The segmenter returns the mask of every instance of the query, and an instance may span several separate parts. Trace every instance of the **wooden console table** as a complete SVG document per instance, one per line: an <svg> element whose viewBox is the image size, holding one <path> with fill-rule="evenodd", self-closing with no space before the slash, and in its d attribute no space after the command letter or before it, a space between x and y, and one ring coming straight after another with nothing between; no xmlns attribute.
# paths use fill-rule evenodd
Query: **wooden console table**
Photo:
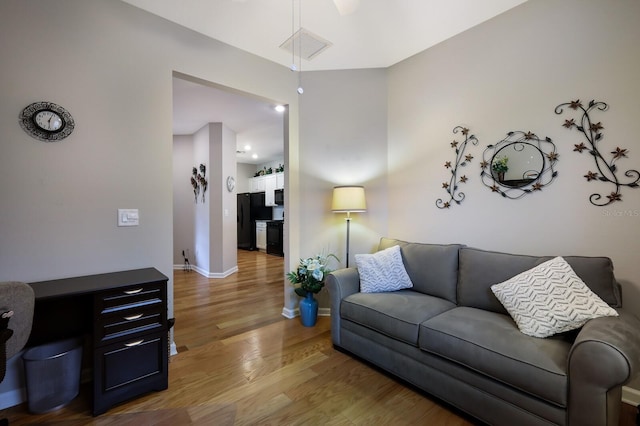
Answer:
<svg viewBox="0 0 640 426"><path fill-rule="evenodd" d="M36 298L32 333L27 345L32 346L72 337L85 336L85 364L91 358L93 383L92 412L95 417L116 404L148 392L168 389L168 354L167 277L153 268L125 271L31 283Z"/></svg>

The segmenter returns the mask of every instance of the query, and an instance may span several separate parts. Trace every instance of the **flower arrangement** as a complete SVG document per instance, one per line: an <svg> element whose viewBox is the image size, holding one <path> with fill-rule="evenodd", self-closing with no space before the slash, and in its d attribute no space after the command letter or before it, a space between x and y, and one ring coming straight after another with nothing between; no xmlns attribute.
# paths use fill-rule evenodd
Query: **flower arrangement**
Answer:
<svg viewBox="0 0 640 426"><path fill-rule="evenodd" d="M324 286L324 279L332 270L328 269L327 264L330 258L334 258L336 261L340 261L335 255L331 254L326 256L318 255L304 259L301 258L297 269L288 273L287 277L294 287L296 294L302 297L306 297L308 293L312 293L317 294Z"/></svg>
<svg viewBox="0 0 640 426"><path fill-rule="evenodd" d="M503 157L496 157L493 161L491 166L493 170L497 173L504 173L508 171L508 162L509 158L505 156L501 156Z"/></svg>

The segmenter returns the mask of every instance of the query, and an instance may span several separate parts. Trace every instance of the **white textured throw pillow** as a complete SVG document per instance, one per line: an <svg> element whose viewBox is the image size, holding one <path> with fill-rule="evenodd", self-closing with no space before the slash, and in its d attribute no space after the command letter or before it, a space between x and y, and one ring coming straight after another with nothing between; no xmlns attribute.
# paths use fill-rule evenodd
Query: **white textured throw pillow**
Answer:
<svg viewBox="0 0 640 426"><path fill-rule="evenodd" d="M595 294L588 287L575 273L569 264L561 257L557 257L522 273L502 283L491 286L493 292L515 321L522 333L535 337L543 338L559 333L579 328L591 319L606 316L618 316L618 313Z"/></svg>
<svg viewBox="0 0 640 426"><path fill-rule="evenodd" d="M407 273L403 263L400 247L396 245L372 254L359 254L355 255L355 259L360 277L360 290L364 293L389 292L414 287Z"/></svg>

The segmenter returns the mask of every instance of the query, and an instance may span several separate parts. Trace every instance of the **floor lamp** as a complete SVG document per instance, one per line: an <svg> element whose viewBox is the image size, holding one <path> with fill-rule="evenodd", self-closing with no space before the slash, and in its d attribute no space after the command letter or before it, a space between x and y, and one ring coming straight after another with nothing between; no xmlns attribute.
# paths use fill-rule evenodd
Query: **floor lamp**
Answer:
<svg viewBox="0 0 640 426"><path fill-rule="evenodd" d="M337 186L333 188L332 209L333 213L347 213L346 221L347 225L346 244L346 267L349 267L349 250L350 228L350 222L351 220L350 213L355 212L366 212L366 203L364 187L360 186Z"/></svg>

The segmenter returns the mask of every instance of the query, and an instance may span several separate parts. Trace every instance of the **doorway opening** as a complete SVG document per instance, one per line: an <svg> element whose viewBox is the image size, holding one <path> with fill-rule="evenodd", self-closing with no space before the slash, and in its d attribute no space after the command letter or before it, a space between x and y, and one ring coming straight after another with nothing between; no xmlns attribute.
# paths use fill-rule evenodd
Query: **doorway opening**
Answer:
<svg viewBox="0 0 640 426"><path fill-rule="evenodd" d="M238 271L238 247L245 248L238 228L241 218L246 219L249 211L240 210L239 195L262 193L266 201L262 208L260 217L250 218L249 226L254 229L258 220L282 222L284 229L284 204L275 200L283 200L286 168L284 150L288 109L276 111L277 102L183 74L173 72L173 199L174 269L181 269L187 266L208 278L223 278ZM200 186L198 195L192 185L192 170L197 171L196 181L200 179L200 165L204 166L206 183ZM267 252L265 245L257 248L255 229L251 235L248 249ZM255 185L268 180L267 188Z"/></svg>

